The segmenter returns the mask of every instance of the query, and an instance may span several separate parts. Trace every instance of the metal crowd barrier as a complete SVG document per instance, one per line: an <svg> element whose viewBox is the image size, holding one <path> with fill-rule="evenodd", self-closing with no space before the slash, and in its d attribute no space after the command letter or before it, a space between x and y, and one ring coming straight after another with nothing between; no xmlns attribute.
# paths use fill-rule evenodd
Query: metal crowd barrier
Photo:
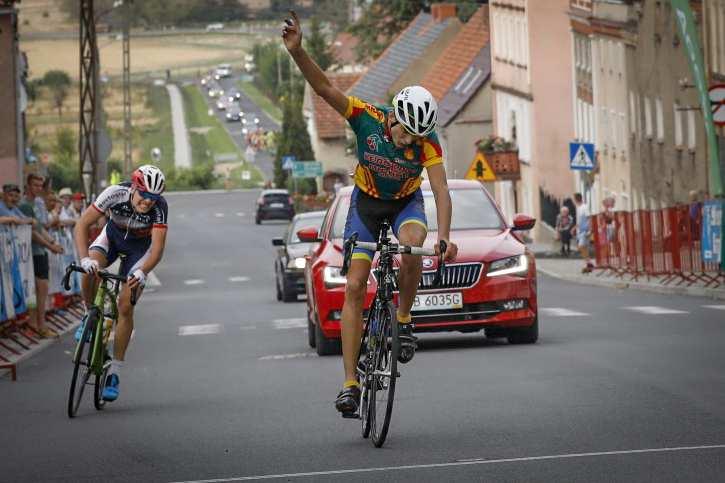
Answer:
<svg viewBox="0 0 725 483"><path fill-rule="evenodd" d="M628 275L633 281L644 277L648 280L655 279L666 285L674 282L691 285L700 282L706 287L717 287L725 283L725 273L718 263L704 261L702 255L702 236L703 212L701 204L677 206L655 210L637 210L633 212L618 211L611 213L599 213L591 217L591 223L596 265L598 275L607 274L622 278Z"/></svg>

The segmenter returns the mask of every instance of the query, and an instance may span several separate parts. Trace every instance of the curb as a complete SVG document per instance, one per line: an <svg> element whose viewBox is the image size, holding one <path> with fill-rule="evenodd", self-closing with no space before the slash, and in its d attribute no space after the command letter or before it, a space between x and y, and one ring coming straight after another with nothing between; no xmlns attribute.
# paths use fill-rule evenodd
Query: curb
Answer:
<svg viewBox="0 0 725 483"><path fill-rule="evenodd" d="M698 287L666 286L667 285L658 286L640 282L623 280L608 280L600 278L595 275L589 276L563 274L537 266L537 271L554 278L586 285L601 286L623 290L626 289L631 289L669 295L679 295L705 297L717 300L725 300L725 290L721 289Z"/></svg>

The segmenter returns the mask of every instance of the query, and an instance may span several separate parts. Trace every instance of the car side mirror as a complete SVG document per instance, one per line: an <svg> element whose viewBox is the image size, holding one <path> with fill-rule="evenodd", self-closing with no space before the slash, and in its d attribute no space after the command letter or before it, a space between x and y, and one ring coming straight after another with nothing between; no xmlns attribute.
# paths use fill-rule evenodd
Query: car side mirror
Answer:
<svg viewBox="0 0 725 483"><path fill-rule="evenodd" d="M309 227L310 228L305 228L298 231L297 235L301 242L308 243L312 243L320 241L319 238L319 234L317 228Z"/></svg>
<svg viewBox="0 0 725 483"><path fill-rule="evenodd" d="M525 231L533 229L536 223L536 219L524 214L516 214L514 217L512 231Z"/></svg>
<svg viewBox="0 0 725 483"><path fill-rule="evenodd" d="M277 237L272 239L272 245L275 246L284 246L285 244L284 239L280 237Z"/></svg>

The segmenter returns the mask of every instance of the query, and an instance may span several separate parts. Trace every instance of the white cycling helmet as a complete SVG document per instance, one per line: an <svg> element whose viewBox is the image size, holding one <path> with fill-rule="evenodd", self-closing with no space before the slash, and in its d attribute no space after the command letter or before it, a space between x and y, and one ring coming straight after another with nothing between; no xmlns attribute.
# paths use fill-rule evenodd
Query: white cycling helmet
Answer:
<svg viewBox="0 0 725 483"><path fill-rule="evenodd" d="M393 99L393 106L396 119L400 123L412 134L419 136L424 136L432 132L436 125L437 121L437 104L431 93L426 89L417 85L403 88Z"/></svg>
<svg viewBox="0 0 725 483"><path fill-rule="evenodd" d="M134 187L141 191L154 195L161 195L165 188L165 178L163 173L158 167L151 165L142 165L135 170L132 175L132 183Z"/></svg>

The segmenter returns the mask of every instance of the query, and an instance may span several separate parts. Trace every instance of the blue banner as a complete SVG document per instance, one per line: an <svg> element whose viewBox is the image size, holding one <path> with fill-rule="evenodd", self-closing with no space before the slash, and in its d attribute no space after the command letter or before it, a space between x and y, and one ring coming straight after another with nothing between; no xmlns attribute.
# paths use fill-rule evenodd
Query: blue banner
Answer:
<svg viewBox="0 0 725 483"><path fill-rule="evenodd" d="M710 263L715 263L720 264L722 260L723 232L723 202L719 200L704 201L703 207L702 228L702 243L701 248L703 261Z"/></svg>

